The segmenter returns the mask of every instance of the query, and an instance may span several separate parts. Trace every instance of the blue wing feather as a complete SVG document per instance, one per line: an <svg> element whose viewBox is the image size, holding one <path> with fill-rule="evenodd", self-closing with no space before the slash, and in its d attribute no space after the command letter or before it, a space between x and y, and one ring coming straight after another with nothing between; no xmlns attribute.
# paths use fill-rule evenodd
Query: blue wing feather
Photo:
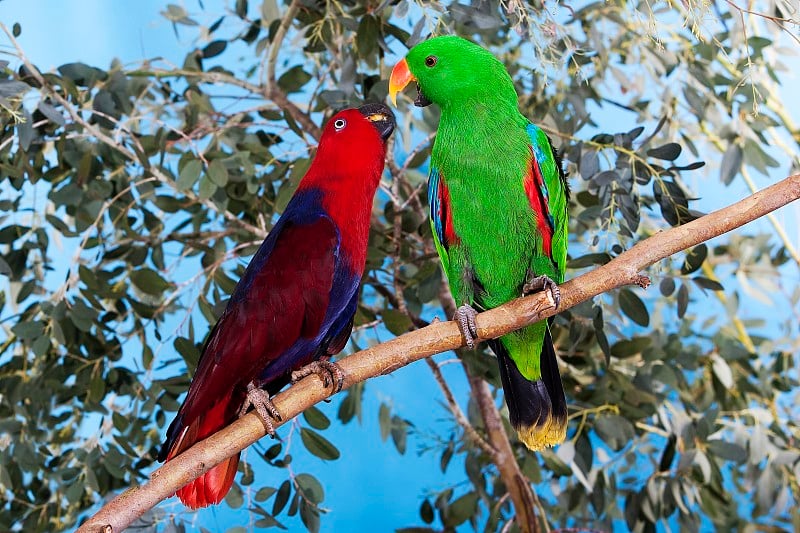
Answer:
<svg viewBox="0 0 800 533"><path fill-rule="evenodd" d="M447 206L444 203L442 196L440 175L438 171L435 167L431 167L429 175L428 190L428 194L430 206L430 215L435 236L439 243L446 249L448 245L445 237L444 224L446 220L446 215L445 210Z"/></svg>

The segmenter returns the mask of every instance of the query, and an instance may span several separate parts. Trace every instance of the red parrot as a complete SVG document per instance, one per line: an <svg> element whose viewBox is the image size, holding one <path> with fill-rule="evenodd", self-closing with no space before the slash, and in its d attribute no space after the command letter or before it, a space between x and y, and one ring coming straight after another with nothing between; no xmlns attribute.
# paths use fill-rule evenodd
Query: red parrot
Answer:
<svg viewBox="0 0 800 533"><path fill-rule="evenodd" d="M268 399L291 381L293 371L323 373L341 388L342 372L327 360L344 348L351 332L365 263L372 202L383 171L387 140L396 125L392 113L384 104L367 104L357 109L342 110L326 124L313 162L286 209L256 253L234 291L225 310L205 342L198 367L183 404L167 432L167 439L160 452L159 461L167 461L234 421L253 404L271 433L271 417L280 421L280 415ZM236 454L177 491L178 498L191 509L219 503L232 486L239 460Z"/></svg>

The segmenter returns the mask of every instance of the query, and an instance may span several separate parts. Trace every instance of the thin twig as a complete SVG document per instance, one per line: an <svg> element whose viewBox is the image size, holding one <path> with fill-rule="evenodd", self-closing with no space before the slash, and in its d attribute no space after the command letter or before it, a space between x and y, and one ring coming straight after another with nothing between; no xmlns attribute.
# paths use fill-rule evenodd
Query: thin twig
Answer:
<svg viewBox="0 0 800 533"><path fill-rule="evenodd" d="M480 436L469 421L456 401L452 392L442 374L438 364L430 358L426 358L425 361L428 365L445 397L451 411L456 421L464 430L468 437L488 455L493 459L496 454L496 450L484 439Z"/></svg>

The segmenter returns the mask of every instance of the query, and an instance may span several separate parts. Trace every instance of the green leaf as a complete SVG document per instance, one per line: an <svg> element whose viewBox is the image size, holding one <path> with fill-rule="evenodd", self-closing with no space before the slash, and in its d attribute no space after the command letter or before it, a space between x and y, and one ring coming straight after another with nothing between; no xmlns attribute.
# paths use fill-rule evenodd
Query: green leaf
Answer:
<svg viewBox="0 0 800 533"><path fill-rule="evenodd" d="M718 457L738 463L743 463L747 458L747 451L741 446L735 443L714 439L706 441L710 451Z"/></svg>
<svg viewBox="0 0 800 533"><path fill-rule="evenodd" d="M275 499L273 503L272 514L273 516L277 515L282 511L289 499L291 492L291 484L289 480L285 480L281 485L278 490Z"/></svg>
<svg viewBox="0 0 800 533"><path fill-rule="evenodd" d="M750 138L746 138L743 151L743 161L763 174L768 176L768 168L775 168L780 166L780 163L768 154L763 148L761 144Z"/></svg>
<svg viewBox="0 0 800 533"><path fill-rule="evenodd" d="M314 506L310 505L304 500L300 500L299 504L299 508L301 520L310 533L317 533L320 528L320 518L318 509Z"/></svg>
<svg viewBox="0 0 800 533"><path fill-rule="evenodd" d="M565 463L550 449L546 448L539 453L547 468L549 470L556 476L571 476L573 473L571 467Z"/></svg>
<svg viewBox="0 0 800 533"><path fill-rule="evenodd" d="M284 90L287 93L297 92L307 83L312 79L311 75L304 71L302 65L296 65L281 75L277 82L280 88Z"/></svg>
<svg viewBox="0 0 800 533"><path fill-rule="evenodd" d="M680 272L684 275L690 274L700 269L708 254L708 247L704 244L700 244L691 249L686 255Z"/></svg>
<svg viewBox="0 0 800 533"><path fill-rule="evenodd" d="M180 190L186 190L191 188L196 183L200 176L202 169L202 162L194 159L187 162L180 171L179 178L176 184Z"/></svg>
<svg viewBox="0 0 800 533"><path fill-rule="evenodd" d="M340 453L336 447L333 444L318 433L308 428L301 428L301 438L303 443L310 453L325 460L335 460L340 457Z"/></svg>
<svg viewBox="0 0 800 533"><path fill-rule="evenodd" d="M188 339L178 336L173 342L173 346L177 352L181 355L190 367L196 367L200 357L200 351L195 344Z"/></svg>
<svg viewBox="0 0 800 533"><path fill-rule="evenodd" d="M630 318L637 324L643 327L647 327L649 324L649 314L646 307L640 298L634 294L630 289L621 289L619 295L618 299L622 312Z"/></svg>
<svg viewBox="0 0 800 533"><path fill-rule="evenodd" d="M406 421L397 416L393 416L391 426L391 435L396 448L401 455L405 453L407 441L407 427L408 425Z"/></svg>
<svg viewBox="0 0 800 533"><path fill-rule="evenodd" d="M382 312L382 316L384 324L389 331L395 335L401 335L408 332L412 328L413 324L407 315L395 309L387 309Z"/></svg>
<svg viewBox="0 0 800 533"><path fill-rule="evenodd" d="M40 321L27 321L25 322L19 322L11 328L12 332L21 340L28 340L37 338L43 335L44 331L44 324Z"/></svg>
<svg viewBox="0 0 800 533"><path fill-rule="evenodd" d="M238 484L234 483L225 498L226 504L232 508L236 509L242 506L244 502L243 494L241 489Z"/></svg>
<svg viewBox="0 0 800 533"><path fill-rule="evenodd" d="M89 87L94 86L97 82L106 80L108 76L107 73L97 68L81 63L69 63L58 67L58 71L65 77L69 79L79 86Z"/></svg>
<svg viewBox="0 0 800 533"><path fill-rule="evenodd" d="M130 278L132 282L138 289L147 294L159 296L163 294L172 285L164 279L159 273L149 268L141 268L130 272Z"/></svg>
<svg viewBox="0 0 800 533"><path fill-rule="evenodd" d="M215 40L208 44L202 51L203 58L212 58L217 56L221 54L226 49L227 45L227 41L223 40Z"/></svg>
<svg viewBox="0 0 800 533"><path fill-rule="evenodd" d="M182 6L174 4L168 4L166 10L160 13L171 22L188 26L198 26L197 22L188 16L188 13Z"/></svg>
<svg viewBox="0 0 800 533"><path fill-rule="evenodd" d="M599 417L595 424L595 429L599 437L615 451L619 451L629 443L635 435L634 428L630 421L618 415L608 415Z"/></svg>
<svg viewBox="0 0 800 533"><path fill-rule="evenodd" d="M222 161L218 159L211 161L207 170L207 176L212 183L219 187L226 187L229 178L227 169Z"/></svg>
<svg viewBox="0 0 800 533"><path fill-rule="evenodd" d="M330 421L326 415L315 406L311 406L303 412L303 417L310 426L316 429L323 430L327 429L330 425Z"/></svg>
<svg viewBox="0 0 800 533"><path fill-rule="evenodd" d="M667 277L662 279L659 285L660 292L663 296L667 297L671 296L674 292L676 288L676 284L674 278L671 277Z"/></svg>
<svg viewBox="0 0 800 533"><path fill-rule="evenodd" d="M421 504L419 514L423 521L427 524L431 524L434 519L434 510L430 500L426 498Z"/></svg>
<svg viewBox="0 0 800 533"><path fill-rule="evenodd" d="M692 281L701 288L710 290L715 291L723 291L724 289L723 285L717 281L704 277L698 276L693 278L692 277Z"/></svg>
<svg viewBox="0 0 800 533"><path fill-rule="evenodd" d="M662 160L673 161L678 158L682 150L681 146L679 144L672 142L647 151L648 156Z"/></svg>
<svg viewBox="0 0 800 533"><path fill-rule="evenodd" d="M720 179L725 185L729 185L740 171L742 166L743 158L743 150L737 143L729 145L724 154L722 159L720 171Z"/></svg>
<svg viewBox="0 0 800 533"><path fill-rule="evenodd" d="M475 492L468 492L451 503L448 509L447 517L445 525L449 527L455 527L465 522L475 514L478 510L477 506L478 496Z"/></svg>
<svg viewBox="0 0 800 533"><path fill-rule="evenodd" d="M248 10L248 0L236 0L235 7L235 11L237 16L241 18L246 18Z"/></svg>
<svg viewBox="0 0 800 533"><path fill-rule="evenodd" d="M380 436L382 441L386 441L388 437L391 430L391 415L389 407L385 403L381 403L379 410L379 422Z"/></svg>
<svg viewBox="0 0 800 533"><path fill-rule="evenodd" d="M254 498L256 501L261 502L268 500L271 496L277 492L277 489L270 487L263 487L258 490Z"/></svg>
<svg viewBox="0 0 800 533"><path fill-rule="evenodd" d="M621 340L615 343L610 349L611 355L620 358L624 358L641 353L652 344L652 339L649 337L634 337L628 340Z"/></svg>
<svg viewBox="0 0 800 533"><path fill-rule="evenodd" d="M360 56L363 58L369 57L377 47L380 30L380 24L374 16L368 14L363 17L359 24L356 35L356 47Z"/></svg>
<svg viewBox="0 0 800 533"><path fill-rule="evenodd" d="M727 389L731 389L734 385L733 371L727 362L719 354L714 353L711 357L712 363L712 367L714 374L723 386Z"/></svg>
<svg viewBox="0 0 800 533"><path fill-rule="evenodd" d="M568 261L568 268L583 268L595 265L601 265L605 264L611 260L611 256L606 253L589 253Z"/></svg>
<svg viewBox="0 0 800 533"><path fill-rule="evenodd" d="M678 318L683 318L687 310L688 306L689 299L688 290L685 284L682 283L678 290L677 297L677 312Z"/></svg>
<svg viewBox="0 0 800 533"><path fill-rule="evenodd" d="M201 200L206 200L212 197L218 188L210 179L207 175L201 178L200 182L199 193L198 195Z"/></svg>
<svg viewBox="0 0 800 533"><path fill-rule="evenodd" d="M324 491L322 486L314 476L306 473L301 473L295 477L295 482L300 490L308 500L315 504L318 504L322 502L324 498Z"/></svg>

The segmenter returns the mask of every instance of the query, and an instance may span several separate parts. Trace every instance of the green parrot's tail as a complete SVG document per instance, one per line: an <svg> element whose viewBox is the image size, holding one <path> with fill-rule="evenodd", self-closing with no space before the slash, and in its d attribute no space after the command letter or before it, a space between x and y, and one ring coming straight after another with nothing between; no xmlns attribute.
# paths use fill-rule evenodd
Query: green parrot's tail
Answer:
<svg viewBox="0 0 800 533"><path fill-rule="evenodd" d="M490 341L490 345L497 356L500 367L502 381L511 424L517 430L520 440L531 450L538 451L546 447L559 444L565 440L567 427L567 409L566 400L558 369L556 355L549 329L545 327L545 334L540 361L541 375L540 379L532 381L525 378L520 372L506 349L499 340Z"/></svg>

